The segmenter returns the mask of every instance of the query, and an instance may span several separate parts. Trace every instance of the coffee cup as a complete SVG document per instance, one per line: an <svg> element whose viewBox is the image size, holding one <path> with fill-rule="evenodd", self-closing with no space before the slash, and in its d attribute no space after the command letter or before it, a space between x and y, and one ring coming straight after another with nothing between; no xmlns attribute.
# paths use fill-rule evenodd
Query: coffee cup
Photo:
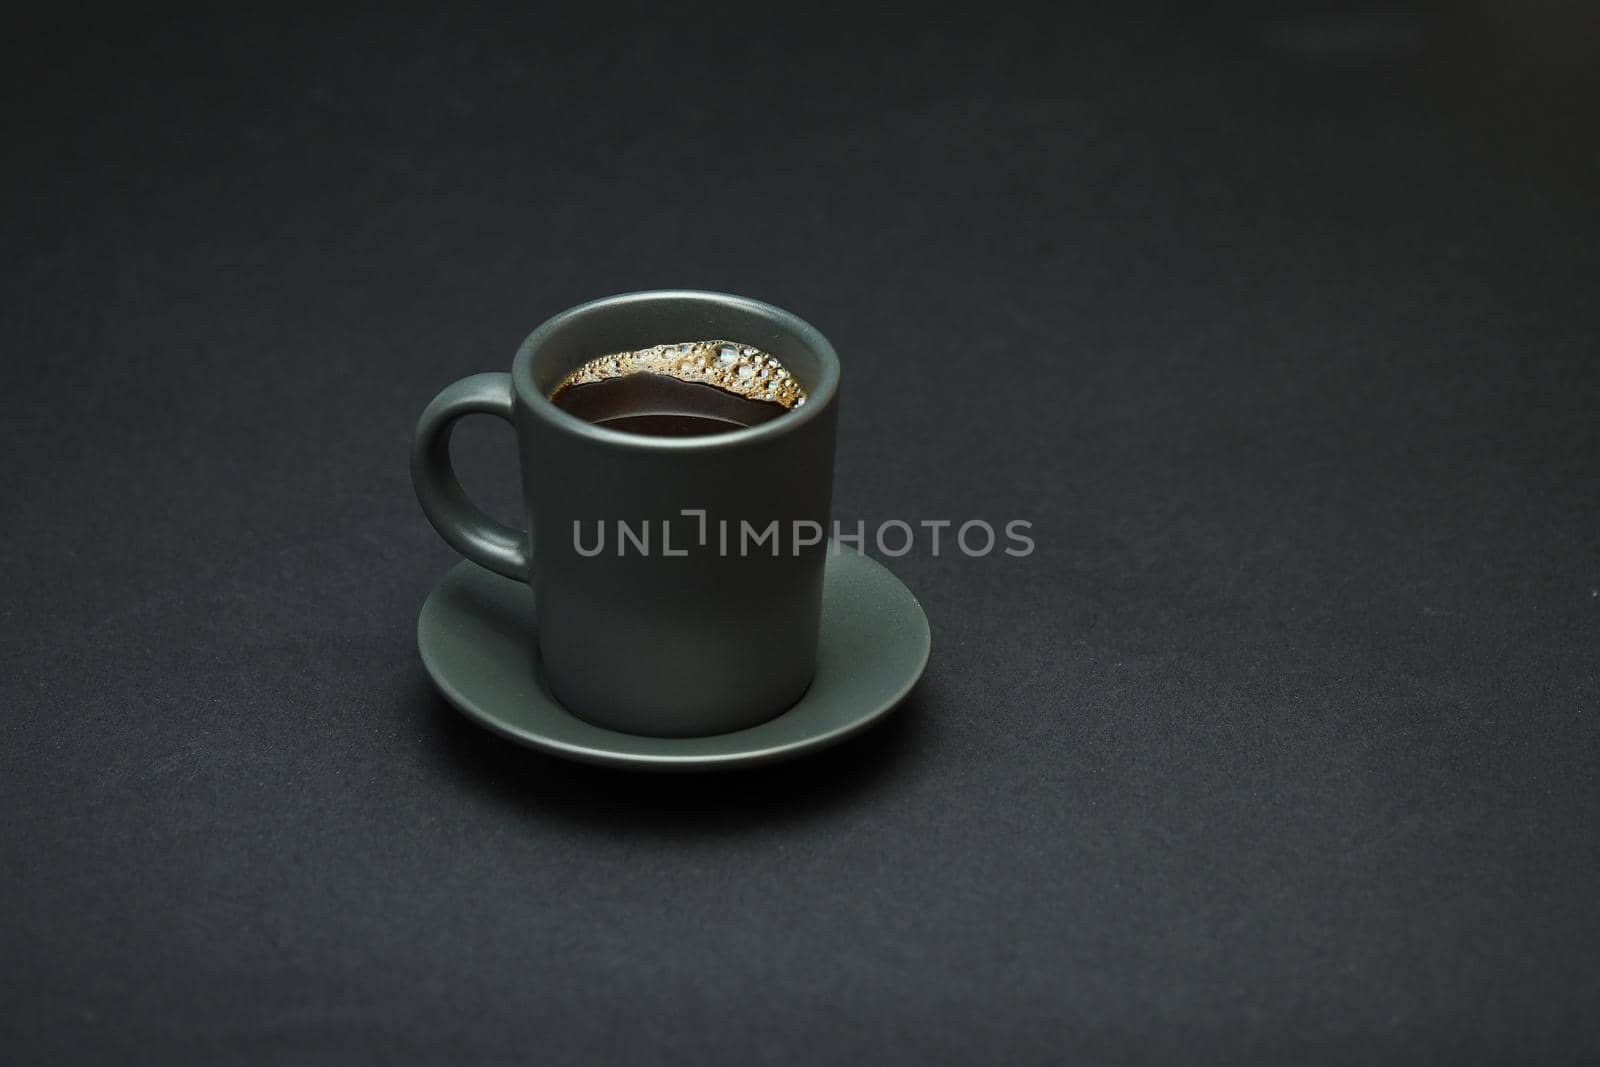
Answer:
<svg viewBox="0 0 1600 1067"><path fill-rule="evenodd" d="M449 385L425 408L416 427L411 460L413 482L424 513L446 542L470 561L531 587L538 625L528 644L553 697L574 715L614 731L664 737L704 736L747 728L779 715L802 697L815 673L830 512L840 370L833 347L818 330L788 311L752 299L710 292L675 290L631 293L585 303L548 319L521 343L509 372L476 374ZM707 342L740 374L759 382L782 371L801 400L775 416L746 426L724 420L714 432L659 437L586 419L553 402L551 393L599 356ZM494 414L511 424L517 441L525 528L514 529L486 515L467 498L450 464L449 439L456 421L469 414Z"/></svg>

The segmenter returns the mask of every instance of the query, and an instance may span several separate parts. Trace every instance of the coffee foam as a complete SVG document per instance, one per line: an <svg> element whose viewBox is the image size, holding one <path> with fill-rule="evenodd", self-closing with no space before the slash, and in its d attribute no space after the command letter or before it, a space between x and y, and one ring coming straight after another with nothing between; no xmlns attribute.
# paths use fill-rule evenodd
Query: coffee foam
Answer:
<svg viewBox="0 0 1600 1067"><path fill-rule="evenodd" d="M548 394L555 401L568 387L602 382L641 373L659 374L682 381L710 385L748 400L772 402L786 409L798 408L806 403L806 391L777 358L754 347L724 340L707 340L658 345L641 349L599 356L583 364L560 381Z"/></svg>

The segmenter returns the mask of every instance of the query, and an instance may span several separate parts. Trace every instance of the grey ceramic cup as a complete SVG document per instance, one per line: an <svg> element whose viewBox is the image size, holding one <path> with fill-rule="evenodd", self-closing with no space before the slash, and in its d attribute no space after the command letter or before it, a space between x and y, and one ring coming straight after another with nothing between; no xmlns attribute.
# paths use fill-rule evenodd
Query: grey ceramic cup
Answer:
<svg viewBox="0 0 1600 1067"><path fill-rule="evenodd" d="M474 374L447 387L424 409L415 432L411 464L418 500L443 539L472 562L532 586L538 620L536 647L551 694L573 714L604 727L647 736L701 736L746 728L782 713L803 695L815 672L827 539L814 533L829 530L839 368L832 345L814 327L787 311L747 298L701 291L654 291L619 295L580 305L549 319L522 342L509 373ZM587 422L554 406L547 393L570 372L596 355L708 338L753 345L777 357L809 394L805 405L753 427L696 437L647 437ZM515 427L527 530L513 529L484 515L465 495L450 465L449 438L457 418L478 413L498 415ZM776 541L756 541L744 531L765 532L777 521ZM640 550L637 534L649 530L648 550ZM619 520L634 536L620 537Z"/></svg>

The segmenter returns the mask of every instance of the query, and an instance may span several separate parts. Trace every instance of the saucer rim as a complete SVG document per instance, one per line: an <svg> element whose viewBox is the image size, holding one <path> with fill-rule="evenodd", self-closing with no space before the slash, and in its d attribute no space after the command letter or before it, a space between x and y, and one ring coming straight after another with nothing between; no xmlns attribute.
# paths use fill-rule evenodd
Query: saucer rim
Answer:
<svg viewBox="0 0 1600 1067"><path fill-rule="evenodd" d="M455 685L430 652L423 628L436 595L460 572L479 571L497 581L523 585L466 560L459 560L433 584L418 613L416 635L419 654L430 682L445 700L468 719L501 737L556 757L594 765L635 770L665 772L729 770L780 762L831 747L871 727L900 707L921 681L931 655L931 632L925 611L911 590L883 563L861 553L843 552L828 557L826 567L867 565L898 585L919 625L920 653L914 670L907 669L904 682L874 708L828 730L780 744L760 745L759 736L803 708L814 690L810 687L791 708L761 723L737 731L703 737L668 738L629 734L593 724L567 709L545 692L550 707L608 738L617 738L617 745L602 748L555 739L512 726L482 710ZM742 735L754 735L752 747L708 754L694 749L712 738L723 744ZM656 748L681 749L685 751L641 752L628 747L641 742ZM846 564L839 562L853 555L855 562ZM829 619L825 608L822 624L826 627Z"/></svg>

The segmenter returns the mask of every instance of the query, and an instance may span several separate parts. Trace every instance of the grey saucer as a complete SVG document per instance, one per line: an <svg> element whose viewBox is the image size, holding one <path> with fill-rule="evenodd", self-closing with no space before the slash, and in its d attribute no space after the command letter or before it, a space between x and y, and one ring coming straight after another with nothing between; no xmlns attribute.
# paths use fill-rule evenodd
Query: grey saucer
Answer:
<svg viewBox="0 0 1600 1067"><path fill-rule="evenodd" d="M790 710L757 726L730 733L698 738L655 738L622 733L592 725L566 710L546 691L534 653L535 609L531 588L467 562L456 564L424 602L418 622L418 645L425 668L440 692L460 711L496 733L556 756L594 763L652 770L695 770L753 765L787 759L834 744L864 729L896 708L922 675L930 650L930 631L923 610L908 589L879 562L847 550L827 560L817 674L806 694Z"/></svg>

